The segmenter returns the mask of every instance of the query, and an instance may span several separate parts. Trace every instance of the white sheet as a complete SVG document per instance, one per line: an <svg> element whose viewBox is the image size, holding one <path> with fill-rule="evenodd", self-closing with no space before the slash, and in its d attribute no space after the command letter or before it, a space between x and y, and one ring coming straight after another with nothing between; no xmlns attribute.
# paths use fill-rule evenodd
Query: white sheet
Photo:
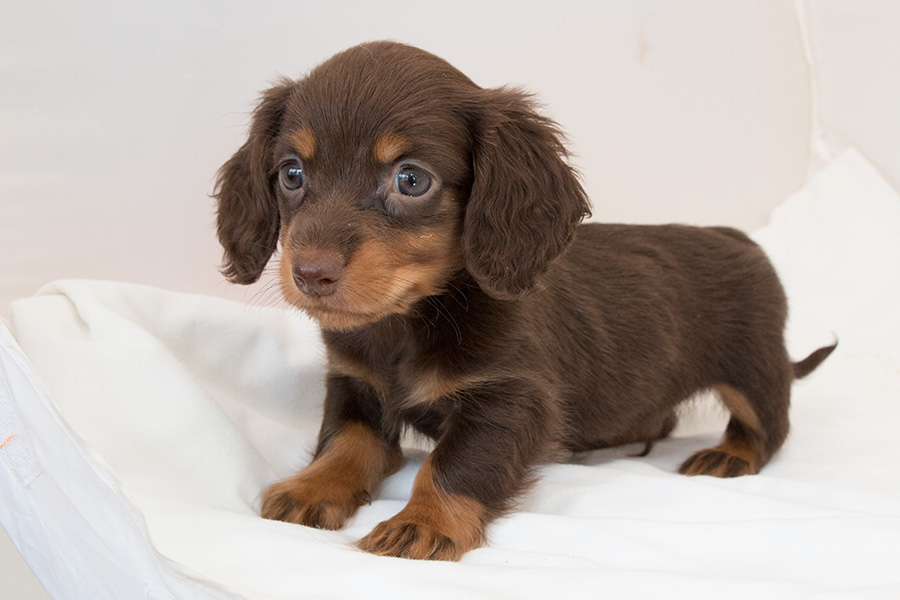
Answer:
<svg viewBox="0 0 900 600"><path fill-rule="evenodd" d="M467 554L459 565L373 557L355 550L352 543L403 506L425 451L410 448L407 463L342 532L326 532L258 518L259 492L307 463L316 435L322 396L322 348L315 328L300 314L118 283L64 280L13 306L9 332L0 332L0 467L0 520L46 588L57 598L407 598L427 593L429 598L813 598L883 598L900 596L900 446L897 434L900 418L900 198L856 152L847 152L774 213L771 224L757 234L782 274L792 303L788 343L797 359L838 334L840 349L814 374L794 387L791 435L783 450L760 475L730 480L682 477L673 472L689 452L713 443L723 429L724 415L698 402L671 439L659 443L647 458L632 458L636 446L581 455L568 464L548 466L517 512L489 527L490 545Z"/></svg>

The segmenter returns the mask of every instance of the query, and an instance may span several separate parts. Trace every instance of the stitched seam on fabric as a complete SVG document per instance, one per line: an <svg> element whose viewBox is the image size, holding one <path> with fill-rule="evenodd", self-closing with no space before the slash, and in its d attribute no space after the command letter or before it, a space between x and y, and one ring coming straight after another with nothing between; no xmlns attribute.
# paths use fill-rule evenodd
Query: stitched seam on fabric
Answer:
<svg viewBox="0 0 900 600"><path fill-rule="evenodd" d="M12 402L12 395L6 382L0 379L0 441L0 456L14 476L21 487L26 487L41 474L34 452L29 441L23 424Z"/></svg>

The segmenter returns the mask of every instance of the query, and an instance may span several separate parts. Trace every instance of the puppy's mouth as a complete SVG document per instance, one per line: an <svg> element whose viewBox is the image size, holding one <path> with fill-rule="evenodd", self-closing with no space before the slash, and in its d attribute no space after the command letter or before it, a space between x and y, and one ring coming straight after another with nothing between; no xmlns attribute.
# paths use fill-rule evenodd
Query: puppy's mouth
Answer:
<svg viewBox="0 0 900 600"><path fill-rule="evenodd" d="M345 331L371 324L393 315L408 313L416 303L426 297L441 293L456 267L444 254L406 262L391 260L392 250L374 242L371 248L355 253L346 263L331 256L325 259L320 258L310 261L311 267L297 267L305 261L295 261L294 253L286 246L283 250L280 263L280 282L283 295L288 303L304 311L324 329Z"/></svg>

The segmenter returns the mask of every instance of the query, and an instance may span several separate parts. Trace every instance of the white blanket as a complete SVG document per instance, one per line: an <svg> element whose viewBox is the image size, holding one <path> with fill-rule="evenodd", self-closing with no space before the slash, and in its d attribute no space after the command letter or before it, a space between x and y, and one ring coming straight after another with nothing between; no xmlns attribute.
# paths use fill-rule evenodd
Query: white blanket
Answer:
<svg viewBox="0 0 900 600"><path fill-rule="evenodd" d="M783 279L791 302L788 345L796 359L839 336L839 350L808 379L794 384L791 436L777 457L759 475L728 480L677 475L674 470L692 451L716 443L727 417L702 399L686 412L673 438L658 443L647 458L634 458L637 446L578 455L571 463L545 467L538 485L522 499L519 510L489 526L489 545L466 555L458 565L374 557L354 549L353 542L403 507L426 450L409 446L406 464L341 532L327 532L259 518L260 491L308 463L317 432L323 395L323 351L315 326L296 313L118 283L63 281L13 305L8 331L0 330L0 520L51 595L65 599L318 598L583 598L887 598L900 596L900 239L900 198L856 152L846 153L779 208L756 238L767 248Z"/></svg>

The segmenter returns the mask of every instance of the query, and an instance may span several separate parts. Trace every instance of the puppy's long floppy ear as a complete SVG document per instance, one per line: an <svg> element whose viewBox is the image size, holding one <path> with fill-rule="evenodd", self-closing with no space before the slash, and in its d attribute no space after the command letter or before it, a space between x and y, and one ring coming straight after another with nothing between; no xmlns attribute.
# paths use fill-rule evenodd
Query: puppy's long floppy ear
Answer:
<svg viewBox="0 0 900 600"><path fill-rule="evenodd" d="M286 80L265 92L254 114L247 142L219 169L214 195L218 200L217 223L218 238L224 249L223 275L232 283L251 284L260 277L269 259L276 249L279 229L279 211L269 176L272 143L278 130L287 100L293 88L292 83Z"/></svg>
<svg viewBox="0 0 900 600"><path fill-rule="evenodd" d="M551 120L536 113L529 95L519 91L504 88L485 90L475 127L473 184L464 219L463 242L467 268L485 292L496 298L509 299L521 296L533 288L540 277L571 242L576 225L590 213L590 204L573 170L565 161L567 154L559 128Z"/></svg>

